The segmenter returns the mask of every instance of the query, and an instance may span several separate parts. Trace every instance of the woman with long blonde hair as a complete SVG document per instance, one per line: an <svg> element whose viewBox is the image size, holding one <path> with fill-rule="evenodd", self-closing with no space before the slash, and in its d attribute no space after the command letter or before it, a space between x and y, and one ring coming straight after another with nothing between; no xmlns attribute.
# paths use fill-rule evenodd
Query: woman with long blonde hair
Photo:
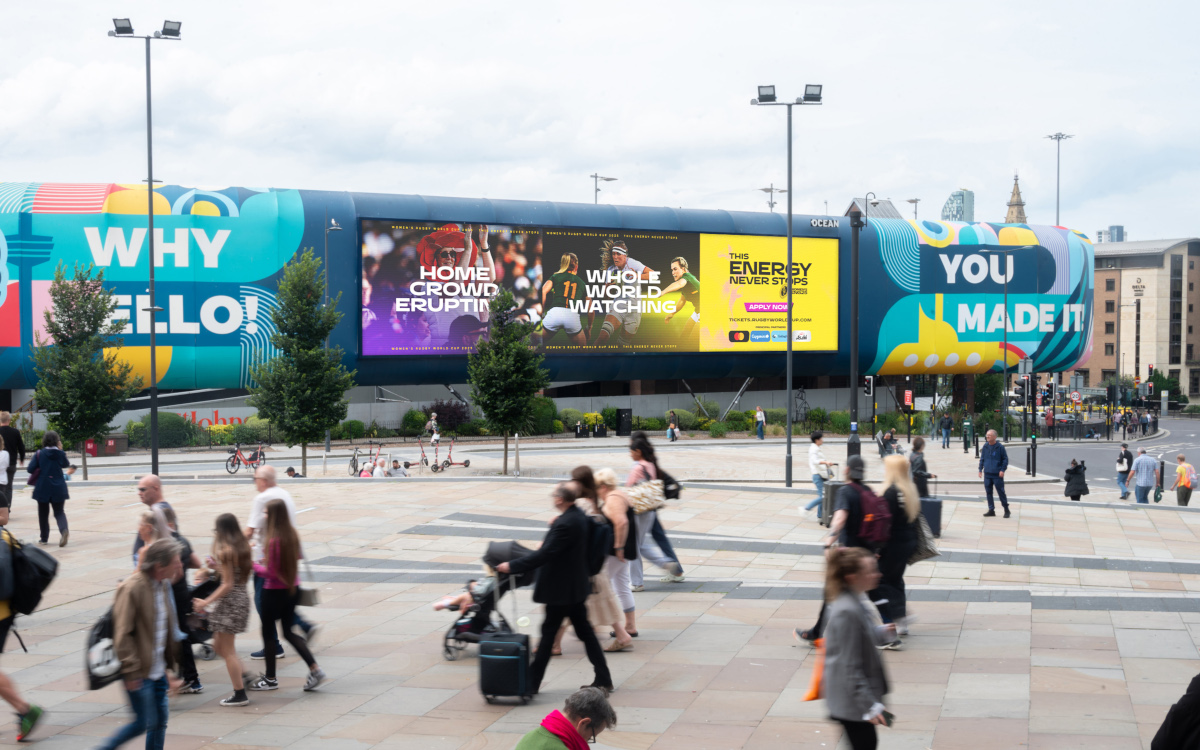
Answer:
<svg viewBox="0 0 1200 750"><path fill-rule="evenodd" d="M324 681L326 676L317 664L305 640L288 626L294 619L299 590L298 564L302 556L299 537L291 521L286 504L280 499L274 499L266 504L266 531L263 549L265 560L253 562L254 572L264 579L260 615L266 665L266 672L247 686L252 691L276 690L279 686L276 677L276 650L270 646L275 636L276 621L282 621L283 636L299 654L308 666L310 672L304 687L304 691L312 691Z"/></svg>
<svg viewBox="0 0 1200 750"><path fill-rule="evenodd" d="M201 570L197 582L215 572L219 577L219 586L205 599L193 599L193 611L202 614L207 612L209 627L213 633L213 648L224 660L234 691L233 695L220 701L220 705L228 707L245 706L250 702L245 694L242 665L235 648L235 635L246 631L249 619L250 600L245 587L252 569L250 546L235 516L228 512L216 518L211 553L207 561L207 569Z"/></svg>
<svg viewBox="0 0 1200 750"><path fill-rule="evenodd" d="M879 587L873 598L889 600L883 613L896 623L898 635L907 635L907 614L905 584L903 577L909 560L917 546L917 519L920 512L920 496L911 478L909 459L902 455L891 455L884 458L884 499L887 503L892 516L892 529L887 543L880 552L879 565L881 580ZM895 648L899 646L898 640L888 646Z"/></svg>

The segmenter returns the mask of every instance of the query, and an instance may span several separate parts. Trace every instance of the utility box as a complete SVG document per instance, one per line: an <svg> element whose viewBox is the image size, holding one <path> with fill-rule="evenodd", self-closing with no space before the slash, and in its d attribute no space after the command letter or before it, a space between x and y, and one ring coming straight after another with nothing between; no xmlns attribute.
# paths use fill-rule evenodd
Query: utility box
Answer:
<svg viewBox="0 0 1200 750"><path fill-rule="evenodd" d="M633 418L632 409L617 409L617 436L631 436L632 432L632 420Z"/></svg>

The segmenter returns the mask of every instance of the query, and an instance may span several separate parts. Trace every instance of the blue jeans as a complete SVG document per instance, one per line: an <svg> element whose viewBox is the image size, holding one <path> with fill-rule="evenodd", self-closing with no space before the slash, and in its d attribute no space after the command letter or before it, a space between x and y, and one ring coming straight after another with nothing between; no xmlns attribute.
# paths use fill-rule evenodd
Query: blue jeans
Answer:
<svg viewBox="0 0 1200 750"><path fill-rule="evenodd" d="M1154 488L1154 485L1146 486L1137 485L1135 488L1136 502L1142 504L1148 504L1150 495Z"/></svg>
<svg viewBox="0 0 1200 750"><path fill-rule="evenodd" d="M997 474L991 474L985 473L984 478L984 483L988 508L989 512L994 511L993 490L994 487L999 496L1002 505L1005 510L1008 510L1008 504L1004 487L1004 479Z"/></svg>
<svg viewBox="0 0 1200 750"><path fill-rule="evenodd" d="M765 422L761 421L757 421L757 435L758 439L763 440L764 438L764 428Z"/></svg>
<svg viewBox="0 0 1200 750"><path fill-rule="evenodd" d="M674 550L656 514L650 533L654 541L665 554L677 563L679 562L678 556ZM680 574L682 574L682 567L680 564Z"/></svg>
<svg viewBox="0 0 1200 750"><path fill-rule="evenodd" d="M818 519L822 518L822 506L824 495L824 479L818 474L813 474L812 479L816 493L816 497L805 506L804 510L808 511L815 507L818 509Z"/></svg>
<svg viewBox="0 0 1200 750"><path fill-rule="evenodd" d="M264 579L258 575L254 575L254 602L256 611L262 620L262 596ZM289 629L294 626L298 626L307 634L313 626L293 611L292 616L282 623L283 627ZM278 649L278 636L273 621L269 631L272 636L272 643L267 643L264 636L264 650ZM268 632L264 627L264 635Z"/></svg>
<svg viewBox="0 0 1200 750"><path fill-rule="evenodd" d="M951 428L942 428L943 442L942 448L948 448L950 440L951 432Z"/></svg>
<svg viewBox="0 0 1200 750"><path fill-rule="evenodd" d="M1123 472L1118 472L1118 476L1117 480L1120 493L1122 497L1128 495L1128 488L1127 481L1130 472L1127 471Z"/></svg>
<svg viewBox="0 0 1200 750"><path fill-rule="evenodd" d="M146 741L145 745L147 750L160 750L164 747L169 711L168 694L168 681L166 675L156 680L143 680L141 686L136 690L126 689L134 715L134 720L122 727L111 737L97 747L103 750L112 750L142 734L146 733Z"/></svg>

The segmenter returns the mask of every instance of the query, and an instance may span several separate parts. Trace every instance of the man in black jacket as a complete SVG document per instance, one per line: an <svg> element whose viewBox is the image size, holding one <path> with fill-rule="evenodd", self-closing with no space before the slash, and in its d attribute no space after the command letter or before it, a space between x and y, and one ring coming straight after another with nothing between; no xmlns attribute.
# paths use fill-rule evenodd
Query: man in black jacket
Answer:
<svg viewBox="0 0 1200 750"><path fill-rule="evenodd" d="M10 507L12 498L12 484L18 464L25 465L26 451L20 431L10 426L11 414L7 411L0 411L0 437L3 441L4 448L8 453L10 462L5 477L5 481L0 502L6 507Z"/></svg>
<svg viewBox="0 0 1200 750"><path fill-rule="evenodd" d="M1120 491L1120 500L1126 500L1129 494L1128 481L1129 476L1134 460L1134 455L1129 451L1127 443L1121 443L1121 450L1116 463L1118 479L1118 487Z"/></svg>
<svg viewBox="0 0 1200 750"><path fill-rule="evenodd" d="M577 496L573 488L565 483L557 486L552 493L554 507L562 513L553 522L540 548L531 554L497 566L497 572L516 574L539 568L533 596L534 601L546 606L538 649L530 670L530 678L535 694L539 688L550 659L555 637L564 619L569 619L577 636L584 644L588 658L595 670L595 680L589 687L598 687L608 692L614 688L602 649L588 620L586 600L591 591L588 569L589 519L574 503Z"/></svg>

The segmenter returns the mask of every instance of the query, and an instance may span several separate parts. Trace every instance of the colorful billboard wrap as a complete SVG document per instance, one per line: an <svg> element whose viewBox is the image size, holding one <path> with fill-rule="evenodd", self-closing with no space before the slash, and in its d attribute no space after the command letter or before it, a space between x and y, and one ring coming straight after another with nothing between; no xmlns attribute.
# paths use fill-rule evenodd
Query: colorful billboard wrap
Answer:
<svg viewBox="0 0 1200 750"><path fill-rule="evenodd" d="M1032 358L1034 372L1069 370L1087 360L1091 353L1094 249L1083 234L1059 227L884 219L870 221L879 242L879 257L886 275L884 298L891 298L878 330L875 357L868 371L885 375L1003 371L1005 360L1013 370L1022 358Z"/></svg>
<svg viewBox="0 0 1200 750"><path fill-rule="evenodd" d="M500 289L512 290L522 314L532 322L552 378L562 381L780 376L787 344L786 225L778 214L237 187L203 189L165 184L153 190L158 384L164 389L246 388L253 364L276 355L269 342L278 281L284 265L307 248L326 259L329 289L344 317L329 339L360 384L461 383L466 379L466 355L488 328L488 300ZM860 240L860 361L865 374L987 373L1031 356L1038 371L1066 371L1086 362L1092 347L1093 248L1086 237L1063 227L871 219ZM0 389L31 388L36 380L29 354L50 305L49 288L57 264L93 263L104 270L125 326L123 356L149 382L149 244L145 184L0 183ZM796 375L845 374L849 358L850 223L838 217L804 217L794 221L792 329Z"/></svg>
<svg viewBox="0 0 1200 750"><path fill-rule="evenodd" d="M362 221L362 352L364 356L429 355L466 355L487 329L489 300L502 288L513 292L521 317L536 324L535 344L549 354L756 352L785 351L787 338L786 241L780 237L641 232L375 220ZM838 258L836 239L796 239L793 249L794 349L800 351L837 350Z"/></svg>

